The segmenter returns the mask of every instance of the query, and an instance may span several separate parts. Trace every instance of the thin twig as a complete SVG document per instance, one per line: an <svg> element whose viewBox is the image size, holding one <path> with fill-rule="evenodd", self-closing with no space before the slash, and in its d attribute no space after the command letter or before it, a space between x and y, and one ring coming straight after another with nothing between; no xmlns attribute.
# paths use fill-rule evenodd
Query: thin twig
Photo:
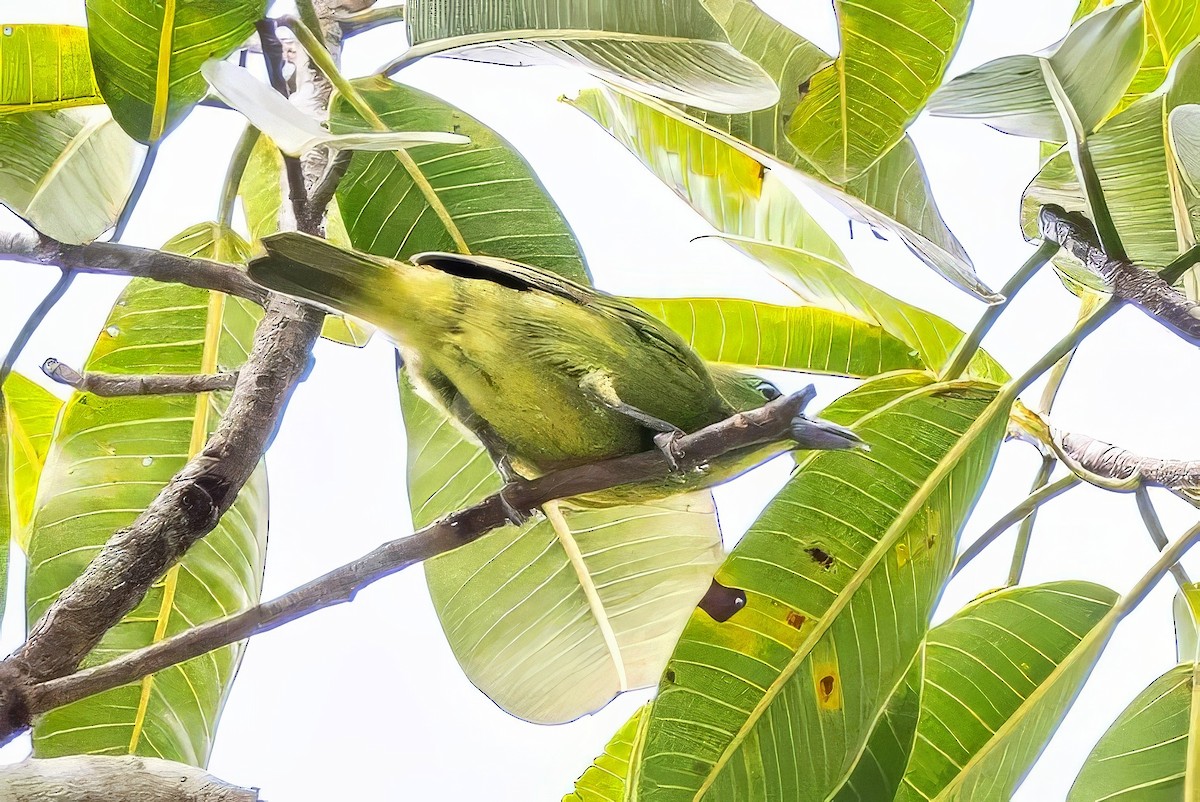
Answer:
<svg viewBox="0 0 1200 802"><path fill-rule="evenodd" d="M982 534L966 549L959 556L950 576L955 576L997 538L1012 526L1028 517L1032 512L1046 502L1060 495L1081 482L1080 478L1072 474L1044 487L1029 496L1002 517Z"/></svg>
<svg viewBox="0 0 1200 802"><path fill-rule="evenodd" d="M658 449L560 471L534 479L515 482L505 488L503 501L498 493L471 507L458 511L410 536L394 540L282 596L226 618L200 625L180 634L95 667L31 687L26 698L29 714L35 715L79 699L124 684L228 644L256 635L318 610L351 601L360 589L400 570L463 545L508 522L504 501L519 510L533 510L556 499L585 495L613 487L672 475L672 470ZM696 470L729 452L789 439L792 420L812 396L811 389L780 398L756 410L737 415L677 440L674 456L680 472Z"/></svg>
<svg viewBox="0 0 1200 802"><path fill-rule="evenodd" d="M184 394L232 390L236 383L238 372L211 374L190 374L132 375L92 372L82 373L54 358L50 358L43 363L42 370L49 378L78 390L105 397Z"/></svg>
<svg viewBox="0 0 1200 802"><path fill-rule="evenodd" d="M269 80L273 88L286 98L291 95L283 73L283 46L276 33L274 20L265 18L256 23ZM289 186L289 197L298 227L312 228L305 223L308 210L308 194L300 159L281 153Z"/></svg>
<svg viewBox="0 0 1200 802"><path fill-rule="evenodd" d="M1169 541L1146 487L1142 485L1135 490L1135 496L1139 512L1149 535L1157 550L1161 552L1168 547ZM1178 586L1182 589L1191 584L1191 580L1182 565L1174 564L1170 570Z"/></svg>
<svg viewBox="0 0 1200 802"><path fill-rule="evenodd" d="M1038 511L1036 506L1021 522L1017 537L1009 573L1007 585L1014 586L1020 582L1031 541L1032 534ZM1037 492L1046 486L1057 462L1053 456L1046 454L1032 484L1030 491L1031 495Z"/></svg>
<svg viewBox="0 0 1200 802"><path fill-rule="evenodd" d="M254 126L247 125L234 148L224 182L218 208L218 222L227 227L231 227L237 197L245 171L254 148L262 134Z"/></svg>
<svg viewBox="0 0 1200 802"><path fill-rule="evenodd" d="M406 7L402 4L368 10L335 18L335 22L341 27L343 38L348 38L387 24L404 21Z"/></svg>
<svg viewBox="0 0 1200 802"><path fill-rule="evenodd" d="M63 268L60 273L60 277L30 314L17 334L0 364L0 388L4 384L11 372L17 359L44 319L65 294L73 282L76 275L75 271Z"/></svg>
<svg viewBox="0 0 1200 802"><path fill-rule="evenodd" d="M354 155L351 150L336 151L320 181L313 188L309 202L313 214L324 215L335 194L337 188L347 171Z"/></svg>

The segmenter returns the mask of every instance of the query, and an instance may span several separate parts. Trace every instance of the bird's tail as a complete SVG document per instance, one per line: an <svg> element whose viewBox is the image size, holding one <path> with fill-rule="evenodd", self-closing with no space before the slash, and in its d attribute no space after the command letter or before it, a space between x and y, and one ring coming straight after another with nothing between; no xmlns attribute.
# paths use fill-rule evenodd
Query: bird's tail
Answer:
<svg viewBox="0 0 1200 802"><path fill-rule="evenodd" d="M253 259L248 266L249 276L253 281L270 289L327 307L337 312L349 314L377 325L381 323L380 317L389 304L394 305L398 281L398 266L388 261L340 248L320 238L297 232L282 232L261 239L267 255Z"/></svg>

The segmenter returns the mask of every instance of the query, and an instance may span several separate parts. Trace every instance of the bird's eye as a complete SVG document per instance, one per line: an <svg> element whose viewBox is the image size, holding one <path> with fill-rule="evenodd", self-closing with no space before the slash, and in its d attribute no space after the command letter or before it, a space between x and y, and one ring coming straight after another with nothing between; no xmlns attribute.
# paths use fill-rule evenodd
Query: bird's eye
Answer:
<svg viewBox="0 0 1200 802"><path fill-rule="evenodd" d="M772 383L764 379L759 379L755 386L756 390L768 401L772 401L782 396L781 391Z"/></svg>

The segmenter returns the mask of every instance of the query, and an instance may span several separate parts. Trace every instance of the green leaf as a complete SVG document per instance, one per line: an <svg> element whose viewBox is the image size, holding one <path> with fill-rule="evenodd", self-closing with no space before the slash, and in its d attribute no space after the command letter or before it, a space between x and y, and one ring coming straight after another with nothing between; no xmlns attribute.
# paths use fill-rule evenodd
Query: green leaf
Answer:
<svg viewBox="0 0 1200 802"><path fill-rule="evenodd" d="M1141 62L1145 32L1141 2L1132 2L1101 11L1078 22L1059 45L1042 54L1009 56L987 63L952 80L936 92L928 106L932 115L978 119L1006 133L1057 142L1067 141L1067 131L1060 107L1066 111L1079 138L1097 129L1122 98Z"/></svg>
<svg viewBox="0 0 1200 802"><path fill-rule="evenodd" d="M871 802L893 799L902 780L915 740L920 709L922 685L925 672L925 648L921 647L914 658L913 663L881 712L862 754L846 782L833 798L833 802Z"/></svg>
<svg viewBox="0 0 1200 802"><path fill-rule="evenodd" d="M635 785L638 755L641 749L641 740L653 704L648 703L636 711L633 715L618 731L606 746L604 753L596 758L575 783L575 791L564 796L562 802L626 802L626 789Z"/></svg>
<svg viewBox="0 0 1200 802"><path fill-rule="evenodd" d="M718 111L745 112L770 106L779 100L778 88L759 66L729 45L721 29L698 0L676 0L668 4L652 0L599 0L587 3L551 4L543 0L410 0L405 12L411 47L392 67L432 54L447 54L500 63L520 63L531 58L577 65L606 80L646 92L671 101L690 103Z"/></svg>
<svg viewBox="0 0 1200 802"><path fill-rule="evenodd" d="M50 111L68 107L103 103L93 75L86 28L66 25L11 24L2 26L0 37L0 114L33 110Z"/></svg>
<svg viewBox="0 0 1200 802"><path fill-rule="evenodd" d="M1180 662L1192 662L1198 653L1197 649L1200 644L1200 636L1198 636L1198 625L1200 625L1200 584L1190 583L1176 592L1173 602L1173 613L1176 635L1177 657Z"/></svg>
<svg viewBox="0 0 1200 802"><path fill-rule="evenodd" d="M843 184L865 172L905 136L905 132L939 84L962 35L971 7L971 0L876 0L870 4L833 0L840 27L841 50L836 62L815 74L807 85L800 87L801 98L786 127L788 139L803 155L834 183Z"/></svg>
<svg viewBox="0 0 1200 802"><path fill-rule="evenodd" d="M470 680L508 713L539 723L560 723L600 708L619 692L655 683L687 617L704 594L723 553L710 493L695 493L652 504L590 510L562 507L559 521L551 509L547 517L519 527L509 526L425 563L431 597L452 649ZM402 380L414 525L421 526L497 491L503 484L484 448L463 438L445 416L421 399Z"/></svg>
<svg viewBox="0 0 1200 802"><path fill-rule="evenodd" d="M13 372L5 382L3 393L8 442L12 538L23 550L27 549L29 533L38 485L50 445L51 437L63 403L57 396L22 375Z"/></svg>
<svg viewBox="0 0 1200 802"><path fill-rule="evenodd" d="M821 411L824 418L854 428L873 448L869 455L840 452L805 453L794 476L735 547L714 580L746 598L744 604L722 623L700 610L694 611L668 664L647 730L637 798L647 800L826 799L848 779L879 717L912 662L953 559L957 536L985 481L1002 438L1010 396L997 396L994 385L971 382L934 384L927 373L896 373L867 382Z"/></svg>
<svg viewBox="0 0 1200 802"><path fill-rule="evenodd" d="M227 405L228 393L104 398L76 392L67 403L46 462L30 539L26 596L28 621L35 622L64 587L78 576L113 533L131 524L189 457L199 451ZM208 759L217 722L244 647L236 643L135 682L52 711L40 717L33 730L34 755L42 757L76 754L137 754L203 766ZM260 466L216 528L157 583L133 612L110 631L83 663L93 666L208 621L248 608L259 600L267 526L266 477ZM245 361L259 312L250 302L184 286L137 279L120 296L87 361L86 370L131 374L212 372L235 369ZM204 223L188 229L165 246L166 250L225 261L244 260L250 248L230 230Z"/></svg>
<svg viewBox="0 0 1200 802"><path fill-rule="evenodd" d="M912 347L881 329L845 314L815 307L788 307L739 299L711 298L651 299L635 298L630 301L667 324L707 361L751 368L771 368L864 378L895 370L924 368Z"/></svg>
<svg viewBox="0 0 1200 802"><path fill-rule="evenodd" d="M916 800L1008 800L1070 705L1087 674L1068 662L1078 653L1094 647L1089 638L1111 612L1119 595L1091 582L1063 581L1034 586L1011 588L982 597L928 633L924 690L917 739L897 802Z"/></svg>
<svg viewBox="0 0 1200 802"><path fill-rule="evenodd" d="M1121 714L1105 733L1087 758L1067 797L1067 802L1095 802L1100 799L1118 802L1173 802L1184 799L1189 751L1194 748L1189 729L1195 691L1195 664L1189 661L1171 669L1150 684Z"/></svg>
<svg viewBox="0 0 1200 802"><path fill-rule="evenodd" d="M0 150L5 154L0 164L0 201L43 234L74 245L91 241L115 224L133 187L136 172L141 160L138 147L112 119L107 109L97 107L0 115Z"/></svg>
<svg viewBox="0 0 1200 802"><path fill-rule="evenodd" d="M1124 246L1132 262L1157 270L1174 259L1177 254L1196 242L1195 222L1189 213L1189 194L1171 154L1174 148L1169 141L1168 121L1174 108L1200 102L1200 47L1193 47L1177 60L1167 83L1158 91L1140 99L1107 122L1098 132L1088 138L1088 145L1110 212ZM1064 151L1047 162L1027 189L1022 200L1022 221L1027 239L1039 238L1036 216L1042 204L1057 203L1074 212L1086 208L1068 153ZM1098 279L1065 257L1055 261L1074 279L1096 289L1105 289ZM1196 287L1185 280L1185 287L1194 292Z"/></svg>
<svg viewBox="0 0 1200 802"><path fill-rule="evenodd" d="M530 167L512 147L495 132L448 103L412 88L377 77L354 81L356 87L391 130L449 130L470 137L470 145L431 145L409 153L356 153L336 195L351 241L359 250L402 260L424 251L458 251L500 256L555 271L575 280L586 280L586 269L573 233ZM371 130L340 97L334 103L330 124L332 131Z"/></svg>
<svg viewBox="0 0 1200 802"><path fill-rule="evenodd" d="M954 348L964 335L962 331L944 319L897 299L837 266L803 252L767 243L730 239L740 248L765 265L772 275L809 302L847 314L881 327L884 331L915 349L926 366L935 371L945 365ZM1007 372L985 352L980 351L968 365L968 374L999 383L1008 379Z"/></svg>
<svg viewBox="0 0 1200 802"><path fill-rule="evenodd" d="M98 86L115 119L133 139L151 144L169 133L207 93L207 83L200 73L200 66L210 58L223 59L245 42L254 31L254 24L266 13L266 0L89 0L86 5L90 46Z"/></svg>

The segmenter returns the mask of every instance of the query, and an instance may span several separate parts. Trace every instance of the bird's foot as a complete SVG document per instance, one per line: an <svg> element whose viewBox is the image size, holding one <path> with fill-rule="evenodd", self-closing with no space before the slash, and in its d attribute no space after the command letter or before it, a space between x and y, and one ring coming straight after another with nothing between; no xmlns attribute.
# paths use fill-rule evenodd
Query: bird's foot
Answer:
<svg viewBox="0 0 1200 802"><path fill-rule="evenodd" d="M510 502L507 495L511 490L512 484L507 484L497 493L506 518L514 526L521 527L532 518L532 514L528 511L520 509Z"/></svg>
<svg viewBox="0 0 1200 802"><path fill-rule="evenodd" d="M662 453L672 472L679 470L679 456L678 441L683 437L684 431L677 429L656 434L653 439L656 446Z"/></svg>

